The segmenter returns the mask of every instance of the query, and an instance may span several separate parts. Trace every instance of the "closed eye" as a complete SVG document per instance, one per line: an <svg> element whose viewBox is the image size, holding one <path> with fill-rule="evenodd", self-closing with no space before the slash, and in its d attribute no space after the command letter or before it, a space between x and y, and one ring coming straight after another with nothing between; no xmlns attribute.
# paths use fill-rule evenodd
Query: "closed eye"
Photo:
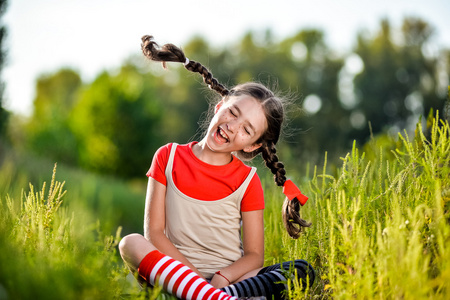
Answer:
<svg viewBox="0 0 450 300"><path fill-rule="evenodd" d="M240 113L240 109L237 107L234 108L238 111L237 112L236 114L233 109L230 106L229 111L235 119L236 118L237 118ZM246 134L251 136L251 133L249 129L247 128L249 127L244 127L244 130ZM253 129L253 125L252 127L250 123L250 128Z"/></svg>

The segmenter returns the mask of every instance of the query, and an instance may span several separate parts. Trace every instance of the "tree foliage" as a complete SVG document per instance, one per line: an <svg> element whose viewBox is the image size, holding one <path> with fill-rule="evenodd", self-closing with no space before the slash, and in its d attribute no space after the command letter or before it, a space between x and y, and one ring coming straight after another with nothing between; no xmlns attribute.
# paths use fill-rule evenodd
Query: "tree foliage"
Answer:
<svg viewBox="0 0 450 300"><path fill-rule="evenodd" d="M37 81L36 86L36 96L34 100L34 107L33 114L28 124L26 130L28 135L27 142L29 148L40 155L46 155L58 161L75 164L77 160L77 154L74 150L77 144L73 133L70 127L70 122L69 117L78 98L79 92L82 86L81 78L75 70L66 69L62 69L53 74L42 75Z"/></svg>
<svg viewBox="0 0 450 300"><path fill-rule="evenodd" d="M259 81L290 98L288 130L279 147L281 159L289 164L289 169L298 169L303 160L317 165L322 152L327 151L329 160L335 161L352 147L353 141L364 143L369 136L383 132L393 127L400 130L416 123L420 115L426 115L431 108L442 110L447 91L449 68L449 51L445 49L431 54L427 50L432 43L433 27L419 18L406 18L401 28L393 28L388 20L382 20L376 33L360 32L352 53L338 54L326 44L325 33L317 29L305 29L278 42L270 30L245 33L240 40L219 49L212 48L203 37L195 36L183 48L188 57L205 65L219 81L229 87L247 81ZM166 71L159 64L145 61L141 54L126 61L119 70L104 71L89 83L82 83L76 71L64 69L38 79L33 115L26 130L29 135L29 144L35 152L100 172L127 177L142 176L146 171L157 148L168 142L184 143L201 138L202 132L198 125L201 120L207 120L204 114L215 95L203 84L200 76L190 73L179 64L169 63Z"/></svg>
<svg viewBox="0 0 450 300"><path fill-rule="evenodd" d="M104 72L97 77L82 93L77 104L74 108L70 117L71 128L75 135L77 140L78 159L81 166L101 172L128 177L144 174L150 163L153 152L161 145L161 119L164 114L160 99L156 89L158 79L149 74L145 75L141 74L134 65L124 65L116 75Z"/></svg>
<svg viewBox="0 0 450 300"><path fill-rule="evenodd" d="M355 77L355 86L358 96L358 103L355 109L359 109L364 113L366 120L371 121L372 131L377 133L394 125L400 130L414 124L417 118L413 121L411 117L427 114L431 108L442 108L444 99L442 91L437 90L439 81L437 74L437 57L425 57L424 51L430 41L433 31L430 25L422 20L414 18L406 18L403 23L399 41L394 42L393 30L388 20L382 20L380 31L372 38L366 38L360 33L355 51L364 62L364 70ZM356 130L354 135L360 139L367 135L367 125Z"/></svg>

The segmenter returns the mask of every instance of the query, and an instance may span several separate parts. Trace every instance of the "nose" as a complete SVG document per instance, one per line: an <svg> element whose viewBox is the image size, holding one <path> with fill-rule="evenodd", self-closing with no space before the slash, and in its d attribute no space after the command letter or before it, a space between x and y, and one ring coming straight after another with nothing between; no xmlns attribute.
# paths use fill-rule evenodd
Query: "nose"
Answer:
<svg viewBox="0 0 450 300"><path fill-rule="evenodd" d="M235 120L233 120L231 121L226 124L227 128L227 130L231 132L231 133L235 133L239 127L239 125L237 121Z"/></svg>

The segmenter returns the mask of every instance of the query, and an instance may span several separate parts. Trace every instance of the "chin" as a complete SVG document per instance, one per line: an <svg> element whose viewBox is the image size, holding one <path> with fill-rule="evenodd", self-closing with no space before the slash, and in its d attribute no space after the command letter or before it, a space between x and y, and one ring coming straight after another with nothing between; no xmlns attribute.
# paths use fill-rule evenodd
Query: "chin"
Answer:
<svg viewBox="0 0 450 300"><path fill-rule="evenodd" d="M206 143L205 143L208 149L213 152L216 152L216 150L212 147L210 142L206 141Z"/></svg>

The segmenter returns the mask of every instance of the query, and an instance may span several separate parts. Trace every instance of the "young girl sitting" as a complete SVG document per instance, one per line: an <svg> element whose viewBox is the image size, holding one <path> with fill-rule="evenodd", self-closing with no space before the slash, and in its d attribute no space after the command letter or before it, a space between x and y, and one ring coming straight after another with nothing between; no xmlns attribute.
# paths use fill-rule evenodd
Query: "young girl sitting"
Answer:
<svg viewBox="0 0 450 300"><path fill-rule="evenodd" d="M150 36L143 36L142 41L142 51L147 58L164 63L170 61L183 63L187 70L200 73L208 86L222 96L215 107L214 114L203 140L182 145L171 143L160 148L155 154L149 171L144 223L144 235L132 234L124 237L119 245L121 255L127 265L150 285L159 284L168 292L182 299L231 299L235 297L246 297L263 296L276 299L282 298L286 288L287 274L296 275L305 288L314 284L315 273L310 264L303 260L296 260L263 268L264 258L264 231L263 218L264 200L262 186L255 167L250 167L242 163L261 153L266 165L272 172L277 185L282 186L287 197L283 206L285 226L292 237L298 238L302 226L311 225L300 218L299 208L307 199L293 183L285 177L286 172L276 153L276 144L279 138L284 117L282 100L260 83L244 83L229 90L219 83L206 68L199 63L186 58L182 50L169 43L160 48Z"/></svg>

